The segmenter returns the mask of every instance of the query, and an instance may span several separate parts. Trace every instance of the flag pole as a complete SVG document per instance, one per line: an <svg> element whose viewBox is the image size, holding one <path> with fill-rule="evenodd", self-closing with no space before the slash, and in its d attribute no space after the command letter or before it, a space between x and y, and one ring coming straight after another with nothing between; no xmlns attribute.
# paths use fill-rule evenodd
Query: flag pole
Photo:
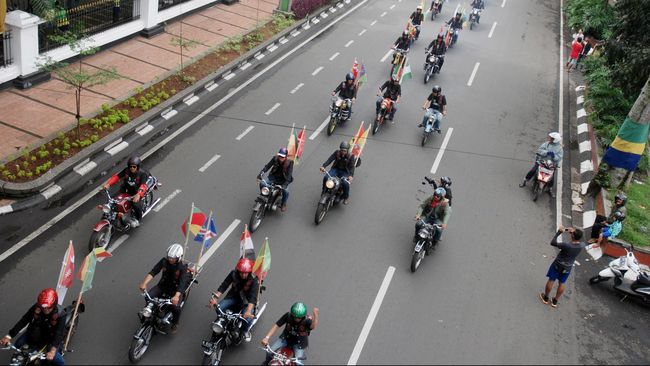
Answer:
<svg viewBox="0 0 650 366"><path fill-rule="evenodd" d="M66 339L64 345L63 350L60 351L63 353L67 351L68 351L68 347L72 332L75 326L75 322L78 314L78 309L80 305L82 299L83 289L83 284L81 289L76 303L75 306L72 317L71 326L66 337Z"/></svg>
<svg viewBox="0 0 650 366"><path fill-rule="evenodd" d="M204 251L205 245L206 240L210 240L207 237L207 232L209 229L210 222L212 218L213 211L211 209L209 216L208 221L206 221L206 225L207 227L206 232L203 239L201 248L196 264L198 270L198 262L199 264L201 258Z"/></svg>
<svg viewBox="0 0 650 366"><path fill-rule="evenodd" d="M191 224L192 216L194 209L194 202L192 202L192 204L190 214L186 221L186 231L184 247L183 252L183 256L184 258L189 238L190 228Z"/></svg>

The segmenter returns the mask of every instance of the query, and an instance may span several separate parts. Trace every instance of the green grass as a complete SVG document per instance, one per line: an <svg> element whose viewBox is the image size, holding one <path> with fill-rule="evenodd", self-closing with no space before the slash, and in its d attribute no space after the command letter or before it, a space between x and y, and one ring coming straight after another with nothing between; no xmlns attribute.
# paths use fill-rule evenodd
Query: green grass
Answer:
<svg viewBox="0 0 650 366"><path fill-rule="evenodd" d="M620 238L632 244L636 247L642 247L650 249L650 179L645 179L641 185L633 181L629 189L626 193L629 199L626 204L627 210L627 217L623 223L623 227ZM645 227L645 232L641 232L641 227Z"/></svg>

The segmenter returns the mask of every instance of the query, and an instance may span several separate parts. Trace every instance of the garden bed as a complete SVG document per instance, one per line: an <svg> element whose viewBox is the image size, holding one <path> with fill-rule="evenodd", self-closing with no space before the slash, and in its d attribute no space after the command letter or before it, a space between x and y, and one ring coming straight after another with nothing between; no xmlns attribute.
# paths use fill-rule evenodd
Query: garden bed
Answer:
<svg viewBox="0 0 650 366"><path fill-rule="evenodd" d="M202 57L178 72L144 89L136 89L134 95L112 106L102 105L102 112L92 118L82 119L79 129L75 128L58 134L55 138L32 150L23 150L19 156L0 166L0 180L18 183L31 181L41 176L46 172L99 140L118 128L126 124L167 99L247 52L293 24L294 20L282 14L276 14L269 22L243 36L232 37Z"/></svg>

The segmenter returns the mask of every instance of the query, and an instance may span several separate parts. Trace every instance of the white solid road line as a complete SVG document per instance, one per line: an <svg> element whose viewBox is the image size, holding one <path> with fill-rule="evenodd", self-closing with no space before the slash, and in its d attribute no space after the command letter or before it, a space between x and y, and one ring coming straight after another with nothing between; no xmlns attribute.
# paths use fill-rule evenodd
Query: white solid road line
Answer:
<svg viewBox="0 0 650 366"><path fill-rule="evenodd" d="M564 57L563 18L563 0L560 0L560 24L559 31L560 35L559 46L559 73L558 116L558 131L563 137L563 118L564 120L563 103L564 100L563 95ZM556 175L556 228L559 228L562 224L562 203L563 179L562 168L559 174ZM560 163L563 168L564 165L561 159Z"/></svg>
<svg viewBox="0 0 650 366"><path fill-rule="evenodd" d="M376 317L378 313L393 276L395 269L393 266L389 266L383 281L377 294L361 332L350 357L347 365L356 365L360 355Z"/></svg>
<svg viewBox="0 0 650 366"><path fill-rule="evenodd" d="M262 70L245 81L240 84L219 100L189 121L180 127L143 154L141 155L141 159L145 159L167 144L214 110L229 100L235 95L297 51L329 29L351 13L369 1L363 0L344 13L298 45L285 53ZM100 185L79 200L40 227L6 251L0 254L0 262L6 259L64 218L70 213L86 202L91 198L95 196L100 187Z"/></svg>
<svg viewBox="0 0 650 366"><path fill-rule="evenodd" d="M312 134L309 138L310 140L314 140L323 129L325 128L329 121L330 117L328 116L321 124Z"/></svg>
<svg viewBox="0 0 650 366"><path fill-rule="evenodd" d="M180 193L183 191L179 189L177 189L173 192L163 200L155 207L152 209L156 212L158 212L174 198Z"/></svg>
<svg viewBox="0 0 650 366"><path fill-rule="evenodd" d="M448 128L441 146L439 150L433 165L431 169L431 174L436 174L439 165L448 143L453 132L453 128Z"/></svg>
<svg viewBox="0 0 650 366"><path fill-rule="evenodd" d="M359 34L358 32L358 36L360 36L364 34L367 30L368 29L363 29L362 32L361 30Z"/></svg>
<svg viewBox="0 0 650 366"><path fill-rule="evenodd" d="M281 104L281 103L277 102L279 103L277 103L264 113L266 114L264 115L268 115L267 116L274 112Z"/></svg>
<svg viewBox="0 0 650 366"><path fill-rule="evenodd" d="M251 125L245 129L241 134L236 137L236 140L240 141L243 137L247 135L254 127L255 126Z"/></svg>
<svg viewBox="0 0 650 366"><path fill-rule="evenodd" d="M343 46L347 48L348 47L355 42L353 41L355 40L351 40L349 41Z"/></svg>
<svg viewBox="0 0 650 366"><path fill-rule="evenodd" d="M207 251L203 254L198 263L199 267L202 267L216 251L240 223L241 220L235 219L230 225L217 239Z"/></svg>
<svg viewBox="0 0 650 366"><path fill-rule="evenodd" d="M314 76L318 74L318 73L324 69L324 67L322 66L320 66L314 70L311 75Z"/></svg>
<svg viewBox="0 0 650 366"><path fill-rule="evenodd" d="M495 21L492 26L488 36L488 38L492 38L493 33L497 25L497 22Z"/></svg>
<svg viewBox="0 0 650 366"><path fill-rule="evenodd" d="M504 8L507 0L503 0L502 4L501 5L502 8Z"/></svg>
<svg viewBox="0 0 650 366"><path fill-rule="evenodd" d="M129 237L129 235L125 234L123 235L121 235L113 244L109 244L109 249L106 251L112 254L116 249L126 241Z"/></svg>
<svg viewBox="0 0 650 366"><path fill-rule="evenodd" d="M375 20L371 22L370 26L372 26L376 24L377 22L377 20Z"/></svg>
<svg viewBox="0 0 650 366"><path fill-rule="evenodd" d="M385 62L385 61L393 52L393 51L391 48L380 60L381 63Z"/></svg>
<svg viewBox="0 0 650 366"><path fill-rule="evenodd" d="M294 94L301 88L306 84L302 83L299 83L295 88L290 91L290 94Z"/></svg>
<svg viewBox="0 0 650 366"><path fill-rule="evenodd" d="M199 169L200 172L204 172L216 161L221 157L220 155L216 154L200 168Z"/></svg>
<svg viewBox="0 0 650 366"><path fill-rule="evenodd" d="M333 61L336 57L340 55L340 53L338 52L334 53L329 59L329 61Z"/></svg>
<svg viewBox="0 0 650 366"><path fill-rule="evenodd" d="M468 81L467 86L471 86L473 82L475 76L480 65L479 61L478 63L477 61L476 63L470 77Z"/></svg>

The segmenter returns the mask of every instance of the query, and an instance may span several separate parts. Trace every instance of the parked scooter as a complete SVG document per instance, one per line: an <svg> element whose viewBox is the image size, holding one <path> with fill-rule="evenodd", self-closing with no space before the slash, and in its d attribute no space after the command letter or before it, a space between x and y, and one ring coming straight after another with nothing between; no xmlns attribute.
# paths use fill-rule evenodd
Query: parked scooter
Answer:
<svg viewBox="0 0 650 366"><path fill-rule="evenodd" d="M633 246L625 247L626 255L610 261L608 267L602 270L595 276L589 279L589 284L594 284L606 281L613 277L614 281L614 288L626 296L637 298L646 302L650 302L650 274L641 271L639 264L633 252Z"/></svg>

